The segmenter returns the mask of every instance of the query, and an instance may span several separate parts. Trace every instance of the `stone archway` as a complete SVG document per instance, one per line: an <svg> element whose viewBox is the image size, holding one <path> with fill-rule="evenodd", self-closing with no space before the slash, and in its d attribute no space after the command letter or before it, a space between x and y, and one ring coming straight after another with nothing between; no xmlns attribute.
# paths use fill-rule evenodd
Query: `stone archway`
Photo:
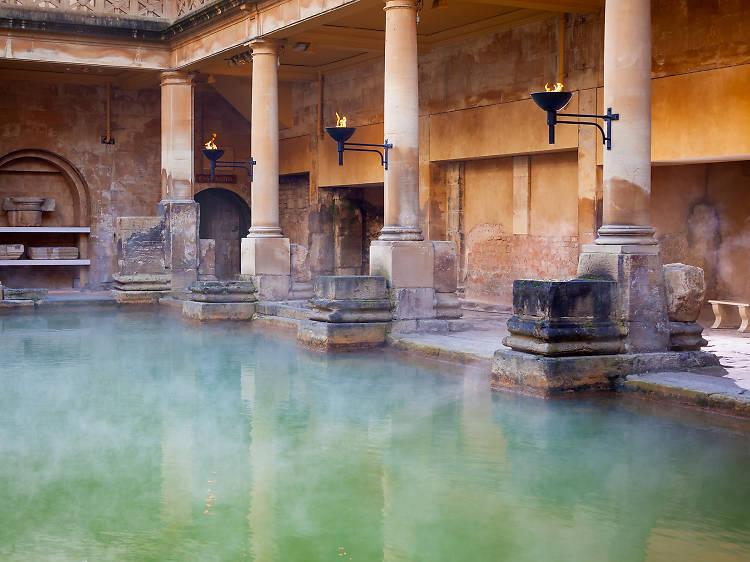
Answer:
<svg viewBox="0 0 750 562"><path fill-rule="evenodd" d="M214 239L216 246L216 255L215 274L218 279L231 279L240 273L240 254L241 240L247 233L250 226L250 208L244 199L232 191L221 188L208 188L195 194L194 200L200 204L200 225L199 230L201 239Z"/></svg>
<svg viewBox="0 0 750 562"><path fill-rule="evenodd" d="M65 216L65 226L90 226L90 199L87 185L78 170L66 159L56 154L44 150L32 149L24 149L9 153L0 158L0 172L17 175L19 179L17 191L29 196L42 195L69 199L71 206L68 213L58 212L57 217ZM29 193L30 188L26 185L28 178L41 177L47 176L51 171L62 177L63 183L67 188L66 193Z"/></svg>

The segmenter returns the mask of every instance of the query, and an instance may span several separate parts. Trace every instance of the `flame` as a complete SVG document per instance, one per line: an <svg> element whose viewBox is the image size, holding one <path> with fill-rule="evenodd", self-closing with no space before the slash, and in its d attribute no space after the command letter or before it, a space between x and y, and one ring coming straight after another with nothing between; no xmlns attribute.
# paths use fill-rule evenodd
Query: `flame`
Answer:
<svg viewBox="0 0 750 562"><path fill-rule="evenodd" d="M549 83L545 83L545 91L548 92L561 92L563 89L563 84L559 82L558 82L554 84L552 88L549 87Z"/></svg>
<svg viewBox="0 0 750 562"><path fill-rule="evenodd" d="M336 112L336 119L337 117L336 127L346 127L347 125L347 120L346 116L342 117Z"/></svg>
<svg viewBox="0 0 750 562"><path fill-rule="evenodd" d="M210 150L214 150L218 149L218 147L214 141L215 141L217 134L213 132L211 140L210 140L204 144L205 148Z"/></svg>

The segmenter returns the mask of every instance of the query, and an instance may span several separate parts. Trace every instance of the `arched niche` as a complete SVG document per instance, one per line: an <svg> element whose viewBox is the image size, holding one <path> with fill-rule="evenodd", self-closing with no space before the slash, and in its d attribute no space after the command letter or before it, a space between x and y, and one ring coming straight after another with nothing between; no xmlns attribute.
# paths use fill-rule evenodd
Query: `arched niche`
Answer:
<svg viewBox="0 0 750 562"><path fill-rule="evenodd" d="M42 197L51 197L56 199L56 210L52 213L44 213L43 226L90 226L90 200L88 188L85 181L77 169L67 159L46 150L26 149L9 153L0 158L0 202L3 198L16 196L23 197L37 196ZM0 223L5 224L6 217L3 212L0 216Z"/></svg>
<svg viewBox="0 0 750 562"><path fill-rule="evenodd" d="M251 210L245 199L234 190L212 187L198 191L193 198L200 204L200 225L199 230L201 239L215 239L215 276L220 279L232 279L240 273L241 245L241 240L247 234L251 221Z"/></svg>

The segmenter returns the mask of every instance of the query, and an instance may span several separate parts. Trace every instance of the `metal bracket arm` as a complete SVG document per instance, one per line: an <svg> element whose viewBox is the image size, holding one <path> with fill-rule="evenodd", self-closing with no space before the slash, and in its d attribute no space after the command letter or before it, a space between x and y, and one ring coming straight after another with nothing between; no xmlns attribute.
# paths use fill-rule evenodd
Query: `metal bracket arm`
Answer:
<svg viewBox="0 0 750 562"><path fill-rule="evenodd" d="M607 115L577 114L557 113L552 111L548 112L548 123L550 130L550 144L554 144L554 125L559 124L592 125L598 128L602 135L603 139L603 144L606 146L607 150L611 150L612 142L612 138L611 125L612 121L619 120L619 114L612 113L612 108L607 108ZM602 119L606 124L606 133L602 126L595 122L583 121L574 121L558 120L557 116L568 117Z"/></svg>
<svg viewBox="0 0 750 562"><path fill-rule="evenodd" d="M253 166L258 163L251 157L249 162L237 161L211 161L211 180L215 181L215 169L218 167L242 168L246 170L249 176L250 182L253 182Z"/></svg>
<svg viewBox="0 0 750 562"><path fill-rule="evenodd" d="M368 152L377 153L381 159L381 166L383 166L385 170L388 170L388 150L393 148L393 144L388 142L386 138L383 145L363 143L343 142L337 142L337 148L339 155L339 165L343 166L343 152L347 150L351 151ZM365 147L373 147L371 148L349 148L350 146ZM382 151L378 149L384 149Z"/></svg>

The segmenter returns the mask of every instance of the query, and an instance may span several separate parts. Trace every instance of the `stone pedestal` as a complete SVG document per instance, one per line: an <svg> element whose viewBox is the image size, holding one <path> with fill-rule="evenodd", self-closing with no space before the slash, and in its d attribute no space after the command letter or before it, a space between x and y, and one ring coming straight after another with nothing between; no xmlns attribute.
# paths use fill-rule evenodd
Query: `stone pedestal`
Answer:
<svg viewBox="0 0 750 562"><path fill-rule="evenodd" d="M42 212L51 212L55 210L55 199L51 198L31 197L9 197L4 199L2 208L7 212L8 225L12 227L38 227L42 225Z"/></svg>
<svg viewBox="0 0 750 562"><path fill-rule="evenodd" d="M121 274L113 276L115 292L114 292L117 302L123 304L154 304L158 303L159 299L168 295L171 288L171 280L168 274Z"/></svg>
<svg viewBox="0 0 750 562"><path fill-rule="evenodd" d="M198 281L189 287L188 300L184 301L182 312L184 317L193 320L201 321L222 320L251 320L256 310L256 300L254 283L247 281Z"/></svg>
<svg viewBox="0 0 750 562"><path fill-rule="evenodd" d="M198 276L200 253L199 222L199 204L192 200L164 200L159 203L158 214L165 218L165 254L166 266L171 274L173 289L184 289L197 280Z"/></svg>
<svg viewBox="0 0 750 562"><path fill-rule="evenodd" d="M434 263L434 248L431 242L417 241L396 241L376 240L371 243L370 252L370 274L383 276L387 281L393 306L394 321L402 321L435 318Z"/></svg>
<svg viewBox="0 0 750 562"><path fill-rule="evenodd" d="M508 321L509 335L503 340L503 344L517 351L549 356L616 354L622 350L622 335L620 327L612 320L612 308L616 293L615 282L588 280L554 281L516 280L513 287L513 315Z"/></svg>
<svg viewBox="0 0 750 562"><path fill-rule="evenodd" d="M704 273L701 268L679 263L663 265L670 338L669 349L678 351L697 350L708 343L702 336L702 326L696 322L704 301L706 291Z"/></svg>
<svg viewBox="0 0 750 562"><path fill-rule="evenodd" d="M315 281L314 297L311 301L313 308L308 319L299 326L297 340L300 344L313 349L328 351L344 351L376 347L384 344L387 330L391 317L389 300L387 294L385 279L379 276L322 276Z"/></svg>
<svg viewBox="0 0 750 562"><path fill-rule="evenodd" d="M617 292L615 314L615 320L623 325L627 332L624 351L629 353L666 351L669 347L670 334L666 306L664 278L657 245L595 245L585 245L579 259L578 277L617 281Z"/></svg>
<svg viewBox="0 0 750 562"><path fill-rule="evenodd" d="M290 256L290 244L288 238L274 237L248 237L241 240L241 274L253 280L259 300L284 300L288 298L291 280Z"/></svg>

